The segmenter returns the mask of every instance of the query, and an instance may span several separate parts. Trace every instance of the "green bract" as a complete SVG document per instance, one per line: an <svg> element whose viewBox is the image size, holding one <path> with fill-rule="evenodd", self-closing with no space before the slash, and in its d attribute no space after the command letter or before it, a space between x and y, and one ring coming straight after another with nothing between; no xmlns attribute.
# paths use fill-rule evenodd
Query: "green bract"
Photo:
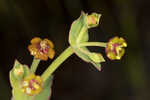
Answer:
<svg viewBox="0 0 150 100"><path fill-rule="evenodd" d="M98 63L102 62L106 62L105 61L103 57L100 53L91 53L89 54L90 60L91 58L94 62Z"/></svg>
<svg viewBox="0 0 150 100"><path fill-rule="evenodd" d="M100 62L104 62L104 59L101 55L101 58L99 59L96 57L95 58L95 53L93 56L93 53L88 50L87 47L84 46L80 47L80 43L81 44L86 42L87 43L89 39L88 30L88 28L96 27L98 25L100 17L100 14L92 13L95 15L90 14L92 15L85 14L84 12L81 12L81 16L76 20L72 23L71 28L69 34L69 42L72 48L77 55L82 59L87 62L91 63L99 70L101 70ZM93 24L94 25L89 25L88 21L88 17L91 16L92 16L96 22L95 21L95 25ZM98 61L96 60L98 59Z"/></svg>
<svg viewBox="0 0 150 100"><path fill-rule="evenodd" d="M13 68L10 72L9 77L10 75L10 82L12 87L14 88L18 87L19 83L23 80L23 78L29 74L30 72L30 71L27 65L23 65L16 60L15 61ZM21 73L19 75L18 72L20 72L15 70L20 70Z"/></svg>

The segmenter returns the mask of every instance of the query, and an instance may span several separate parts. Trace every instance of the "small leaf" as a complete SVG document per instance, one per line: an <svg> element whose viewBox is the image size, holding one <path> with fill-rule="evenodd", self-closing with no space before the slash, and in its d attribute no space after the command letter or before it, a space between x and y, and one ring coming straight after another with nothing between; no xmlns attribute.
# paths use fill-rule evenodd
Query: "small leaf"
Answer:
<svg viewBox="0 0 150 100"><path fill-rule="evenodd" d="M27 65L23 65L24 73L24 74L23 78L29 75L31 72L28 66Z"/></svg>
<svg viewBox="0 0 150 100"><path fill-rule="evenodd" d="M23 65L16 60L15 61L14 66L13 67L9 74L11 86L14 88L19 86L18 85L22 79L30 73L30 71L27 65Z"/></svg>
<svg viewBox="0 0 150 100"><path fill-rule="evenodd" d="M19 83L18 79L15 77L12 71L10 71L9 76L10 82L12 87L17 87Z"/></svg>
<svg viewBox="0 0 150 100"><path fill-rule="evenodd" d="M34 100L34 96L29 96L22 92L20 88L19 87L17 88L13 88L12 92L13 94L13 99L16 100Z"/></svg>
<svg viewBox="0 0 150 100"><path fill-rule="evenodd" d="M91 62L98 71L101 71L101 64L99 63Z"/></svg>
<svg viewBox="0 0 150 100"><path fill-rule="evenodd" d="M75 45L76 45L81 42L85 42L88 41L88 28L86 20L86 16L88 16L83 12L82 12L80 17L72 23L71 28L69 34L69 42L72 46Z"/></svg>
<svg viewBox="0 0 150 100"><path fill-rule="evenodd" d="M91 65L95 65L93 66L100 71L101 71L101 67L100 63L95 62L91 59L89 55L90 53L90 52L87 48L83 47L81 48L74 48L75 53L83 60L87 62L93 64Z"/></svg>
<svg viewBox="0 0 150 100"><path fill-rule="evenodd" d="M90 53L89 56L95 63L105 62L105 61L103 57L100 53Z"/></svg>
<svg viewBox="0 0 150 100"><path fill-rule="evenodd" d="M23 65L21 64L16 60L14 65L13 72L17 79L18 78L22 78L24 74L24 72Z"/></svg>

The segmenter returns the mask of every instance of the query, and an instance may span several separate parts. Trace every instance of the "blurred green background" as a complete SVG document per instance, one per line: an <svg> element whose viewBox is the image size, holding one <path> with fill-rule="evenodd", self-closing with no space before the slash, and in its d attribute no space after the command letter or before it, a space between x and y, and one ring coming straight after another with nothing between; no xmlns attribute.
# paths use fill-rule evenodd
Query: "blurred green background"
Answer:
<svg viewBox="0 0 150 100"><path fill-rule="evenodd" d="M110 38L114 36L122 36L127 40L128 44L125 55L121 61L110 61L105 55L106 62L107 63L102 63L102 71L98 72L92 65L87 63L83 61L75 55L72 56L60 66L54 74L53 91L51 100L150 100L150 77L149 79L150 73L150 52L149 54L150 48L150 13L148 12L150 9L150 0L0 0L0 43L1 47L0 52L1 53L0 60L0 100L10 100L11 96L11 89L9 81L9 71L13 66L14 60L17 59L24 64L30 65L33 57L28 53L27 47L33 37L38 36L42 38L49 38L54 42L55 46L56 54L56 58L68 45L68 35L71 23L78 18L82 10L89 13L95 12L103 14L102 15L99 26L93 29L89 29L90 37L90 41L106 41ZM41 62L37 72L37 74L41 74L47 67L52 61L51 59L47 62ZM104 50L103 48L97 48L88 48L92 51L101 51L105 56Z"/></svg>

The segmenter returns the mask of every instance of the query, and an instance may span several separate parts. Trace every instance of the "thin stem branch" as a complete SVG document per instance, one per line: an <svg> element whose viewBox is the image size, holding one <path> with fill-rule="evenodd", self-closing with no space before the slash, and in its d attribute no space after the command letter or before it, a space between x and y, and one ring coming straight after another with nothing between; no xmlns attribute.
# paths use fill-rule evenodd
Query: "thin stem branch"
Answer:
<svg viewBox="0 0 150 100"><path fill-rule="evenodd" d="M81 43L80 42L79 47L88 46L93 46L106 47L107 43L101 42L83 42L85 43Z"/></svg>
<svg viewBox="0 0 150 100"><path fill-rule="evenodd" d="M59 67L59 65L63 63L67 58L73 54L73 51L71 47L68 47L62 54L53 61L51 65L49 65L49 66L46 70L42 75L43 82L44 80L45 82L47 78Z"/></svg>
<svg viewBox="0 0 150 100"><path fill-rule="evenodd" d="M31 72L35 73L38 66L40 62L40 59L38 59L34 58L31 66Z"/></svg>

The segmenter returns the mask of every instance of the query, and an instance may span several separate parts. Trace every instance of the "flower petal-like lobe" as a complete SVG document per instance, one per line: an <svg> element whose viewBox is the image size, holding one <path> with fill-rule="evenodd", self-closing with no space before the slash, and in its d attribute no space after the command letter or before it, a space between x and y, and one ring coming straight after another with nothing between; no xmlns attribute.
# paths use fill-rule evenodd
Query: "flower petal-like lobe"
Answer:
<svg viewBox="0 0 150 100"><path fill-rule="evenodd" d="M34 44L35 42L35 44L40 42L42 40L38 37L34 37L31 41L31 44Z"/></svg>

